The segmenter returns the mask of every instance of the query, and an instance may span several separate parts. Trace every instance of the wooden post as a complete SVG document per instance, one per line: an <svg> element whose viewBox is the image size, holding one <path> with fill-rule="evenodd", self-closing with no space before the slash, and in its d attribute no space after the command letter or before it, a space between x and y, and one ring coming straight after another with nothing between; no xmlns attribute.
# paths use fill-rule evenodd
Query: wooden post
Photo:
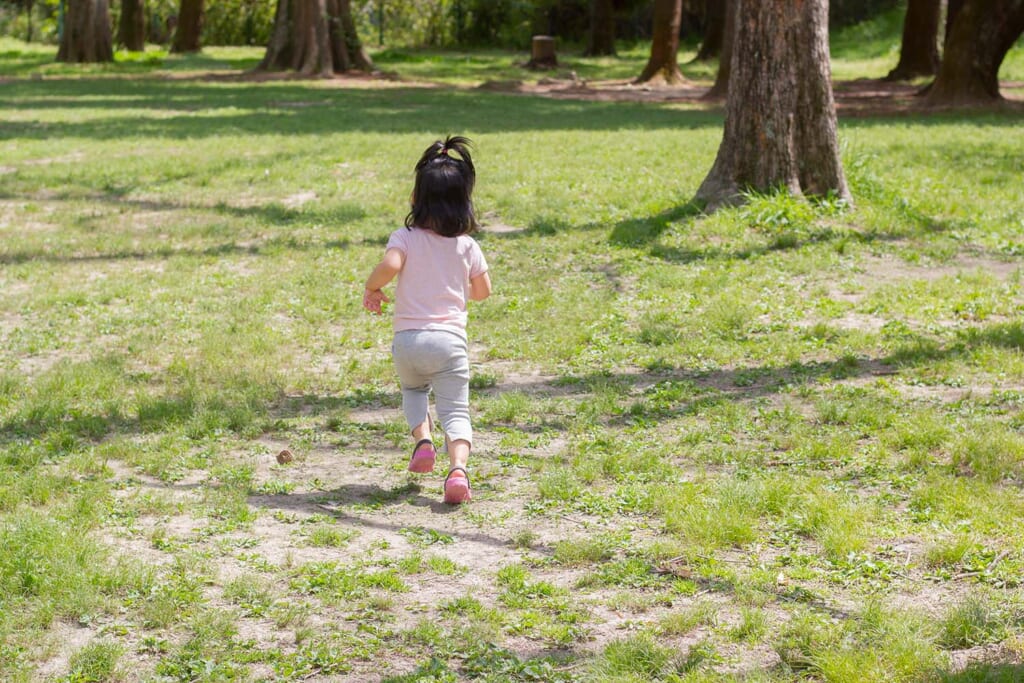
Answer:
<svg viewBox="0 0 1024 683"><path fill-rule="evenodd" d="M543 69L556 68L558 64L556 55L555 42L555 38L551 36L541 35L536 35L532 37L531 58L527 65L531 69Z"/></svg>

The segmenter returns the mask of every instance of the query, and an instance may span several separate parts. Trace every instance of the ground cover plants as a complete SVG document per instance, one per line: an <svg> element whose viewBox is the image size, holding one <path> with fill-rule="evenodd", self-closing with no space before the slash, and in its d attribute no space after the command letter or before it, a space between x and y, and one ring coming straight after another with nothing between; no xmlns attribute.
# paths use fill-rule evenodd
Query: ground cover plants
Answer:
<svg viewBox="0 0 1024 683"><path fill-rule="evenodd" d="M232 73L259 52L215 51L188 61L136 61L80 72L38 61L35 50L7 42L0 63L0 628L0 679L14 681L376 680L399 681L1015 681L1024 676L1024 434L1024 328L1021 324L1024 142L1018 110L841 117L844 160L856 206L753 195L746 206L705 217L687 203L715 156L722 114L710 105L549 99L476 90L469 81L503 73L475 74L425 58L414 77L449 84L427 88L413 81L250 81ZM479 442L471 463L476 500L457 510L440 504L440 476L412 477L404 471L408 445L387 350L389 326L361 312L359 290L387 235L404 217L413 163L429 140L451 131L476 139L483 246L491 262L496 294L473 311L474 401Z"/></svg>

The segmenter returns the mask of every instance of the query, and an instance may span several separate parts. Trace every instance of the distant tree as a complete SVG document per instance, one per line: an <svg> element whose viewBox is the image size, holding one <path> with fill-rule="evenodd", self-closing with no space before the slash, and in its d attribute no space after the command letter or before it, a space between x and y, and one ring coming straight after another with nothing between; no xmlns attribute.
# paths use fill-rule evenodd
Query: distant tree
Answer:
<svg viewBox="0 0 1024 683"><path fill-rule="evenodd" d="M925 103L930 106L953 106L991 103L1002 99L999 88L998 72L1005 55L1024 31L1024 0L965 0L955 17L945 42L945 51L938 75L928 90Z"/></svg>
<svg viewBox="0 0 1024 683"><path fill-rule="evenodd" d="M588 44L584 54L588 56L602 56L615 55L615 33L614 8L612 0L591 0L590 30Z"/></svg>
<svg viewBox="0 0 1024 683"><path fill-rule="evenodd" d="M108 0L67 0L65 8L64 26L57 57L57 61L75 63L100 62L113 62L113 50L111 24Z"/></svg>
<svg viewBox="0 0 1024 683"><path fill-rule="evenodd" d="M349 0L278 0L273 31L264 57L258 68L262 70L295 70L307 75L326 76L355 69L369 71L373 69L373 65L358 36Z"/></svg>
<svg viewBox="0 0 1024 683"><path fill-rule="evenodd" d="M738 0L720 0L724 6L725 12L724 19L722 45L716 79L711 89L704 97L710 99L717 99L727 96L733 53L733 46L736 27L736 13Z"/></svg>
<svg viewBox="0 0 1024 683"><path fill-rule="evenodd" d="M897 66L889 72L885 80L893 81L906 80L921 76L931 76L937 73L939 65L938 38L941 10L941 0L909 0L904 21L900 56Z"/></svg>
<svg viewBox="0 0 1024 683"><path fill-rule="evenodd" d="M782 189L794 194L831 195L850 199L839 155L835 109L830 80L827 0L739 0L732 56L732 70L729 83L724 134L715 163L694 197L710 209L740 202L744 190L767 191Z"/></svg>
<svg viewBox="0 0 1024 683"><path fill-rule="evenodd" d="M183 53L198 52L201 48L201 37L204 12L204 0L180 0L179 12L177 20L177 25L172 44L171 51L175 53Z"/></svg>
<svg viewBox="0 0 1024 683"><path fill-rule="evenodd" d="M724 38L726 26L726 7L728 0L706 0L705 7L705 22L704 37L695 59L697 61L707 61L724 55Z"/></svg>
<svg viewBox="0 0 1024 683"><path fill-rule="evenodd" d="M25 4L26 10L26 42L31 43L33 39L33 10L34 0L26 0Z"/></svg>
<svg viewBox="0 0 1024 683"><path fill-rule="evenodd" d="M656 82L670 84L678 84L686 80L678 66L677 56L680 39L680 27L682 12L682 0L654 0L651 54L648 63L636 82Z"/></svg>
<svg viewBox="0 0 1024 683"><path fill-rule="evenodd" d="M145 47L145 21L143 0L122 0L117 42L128 50L133 51L143 51Z"/></svg>

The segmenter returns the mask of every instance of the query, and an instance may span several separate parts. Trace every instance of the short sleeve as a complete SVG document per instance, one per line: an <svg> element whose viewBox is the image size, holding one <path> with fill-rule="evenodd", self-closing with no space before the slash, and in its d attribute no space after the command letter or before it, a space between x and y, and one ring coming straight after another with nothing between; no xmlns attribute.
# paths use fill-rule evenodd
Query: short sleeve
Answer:
<svg viewBox="0 0 1024 683"><path fill-rule="evenodd" d="M390 236L385 250L394 248L399 250L404 254L408 254L408 229L403 228L393 232Z"/></svg>
<svg viewBox="0 0 1024 683"><path fill-rule="evenodd" d="M469 255L469 277L472 279L477 277L488 271L488 265L479 244L474 240L472 240Z"/></svg>

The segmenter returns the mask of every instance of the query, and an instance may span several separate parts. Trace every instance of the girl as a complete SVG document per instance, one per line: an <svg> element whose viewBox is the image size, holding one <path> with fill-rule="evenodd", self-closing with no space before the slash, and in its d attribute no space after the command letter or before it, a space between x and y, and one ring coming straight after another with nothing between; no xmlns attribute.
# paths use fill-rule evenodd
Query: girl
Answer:
<svg viewBox="0 0 1024 683"><path fill-rule="evenodd" d="M415 182L405 226L391 234L384 257L366 281L363 304L370 313L380 314L382 303L389 301L381 289L398 275L395 297L393 359L401 384L404 413L416 443L407 469L412 472L425 473L433 471L436 455L432 439L428 395L433 388L438 413L445 434L450 466L444 485L444 502L455 505L472 499L466 466L473 438L468 406L470 371L466 336L467 300L482 301L492 293L487 263L476 241L470 236L478 227L471 199L476 177L467 137L457 136L437 141L425 150L415 168Z"/></svg>

